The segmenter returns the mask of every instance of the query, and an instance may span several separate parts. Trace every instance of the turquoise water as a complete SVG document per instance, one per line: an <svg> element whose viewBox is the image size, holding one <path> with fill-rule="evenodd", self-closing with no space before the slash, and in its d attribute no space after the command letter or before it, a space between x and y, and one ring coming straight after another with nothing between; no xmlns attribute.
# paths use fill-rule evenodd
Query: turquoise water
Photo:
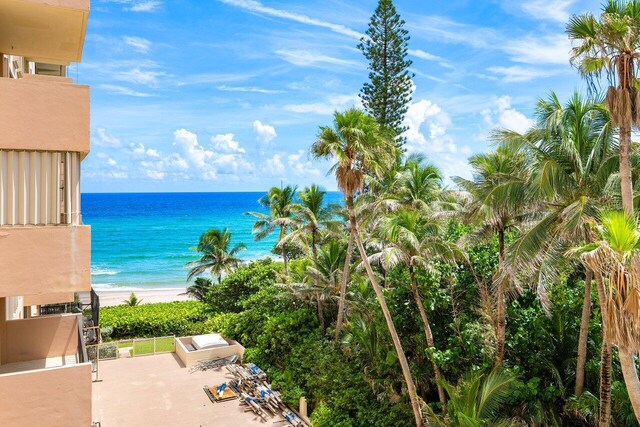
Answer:
<svg viewBox="0 0 640 427"><path fill-rule="evenodd" d="M276 239L275 235L256 243L251 233L254 218L243 214L248 211L267 211L256 202L264 193L144 193L82 194L83 222L92 226L92 284L96 289L127 290L169 288L178 288L186 286L187 269L183 265L199 257L190 248L196 245L200 235L209 228L229 228L233 235L234 244L242 241L247 247L240 257L247 260L256 259L269 255ZM340 193L329 193L326 200L331 203L340 202Z"/></svg>

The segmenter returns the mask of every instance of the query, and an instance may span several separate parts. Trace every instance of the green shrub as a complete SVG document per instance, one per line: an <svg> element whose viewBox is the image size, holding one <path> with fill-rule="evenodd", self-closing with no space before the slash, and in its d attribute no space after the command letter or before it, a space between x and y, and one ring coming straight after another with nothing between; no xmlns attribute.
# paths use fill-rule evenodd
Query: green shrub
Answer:
<svg viewBox="0 0 640 427"><path fill-rule="evenodd" d="M264 287L276 284L276 275L280 268L280 263L276 263L268 258L252 262L245 266L236 270L228 275L220 285L214 285L204 298L204 300L214 312L238 312L242 311L244 301Z"/></svg>
<svg viewBox="0 0 640 427"><path fill-rule="evenodd" d="M185 301L181 302L150 304L145 304L138 306L119 306L102 308L100 312L100 326L113 329L111 339L118 339L140 337L156 337L173 335L182 336L200 334L204 329L204 322L207 318L207 312L205 304L197 301Z"/></svg>

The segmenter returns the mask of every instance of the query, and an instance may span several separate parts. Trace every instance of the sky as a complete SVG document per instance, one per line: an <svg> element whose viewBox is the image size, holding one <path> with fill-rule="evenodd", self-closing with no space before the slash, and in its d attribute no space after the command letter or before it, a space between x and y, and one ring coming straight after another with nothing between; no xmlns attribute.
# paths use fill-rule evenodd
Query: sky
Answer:
<svg viewBox="0 0 640 427"><path fill-rule="evenodd" d="M322 125L331 125L333 112L361 105L357 94L368 77L367 62L356 47L378 0L92 0L82 62L70 66L69 73L78 83L91 85L91 152L83 163L83 192L262 191L280 183L305 186L316 182L328 190L336 189L333 177L326 174L331 164L311 159L308 151ZM553 90L564 100L574 91L587 87L569 61L570 43L563 30L571 14L600 10L599 0L395 0L395 4L411 36L409 47L415 90L405 121L408 153L422 153L431 162L439 166L449 186L451 176L471 177L468 156L490 150L489 133L498 126L521 132L532 124L536 101Z"/></svg>

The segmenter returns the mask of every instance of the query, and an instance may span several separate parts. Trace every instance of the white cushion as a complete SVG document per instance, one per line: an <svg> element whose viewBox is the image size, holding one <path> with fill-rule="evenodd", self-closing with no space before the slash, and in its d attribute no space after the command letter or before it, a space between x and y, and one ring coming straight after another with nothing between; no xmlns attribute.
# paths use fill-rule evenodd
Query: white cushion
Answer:
<svg viewBox="0 0 640 427"><path fill-rule="evenodd" d="M230 346L225 339L221 335L217 334L206 334L192 337L192 344L197 350L204 349L222 347Z"/></svg>

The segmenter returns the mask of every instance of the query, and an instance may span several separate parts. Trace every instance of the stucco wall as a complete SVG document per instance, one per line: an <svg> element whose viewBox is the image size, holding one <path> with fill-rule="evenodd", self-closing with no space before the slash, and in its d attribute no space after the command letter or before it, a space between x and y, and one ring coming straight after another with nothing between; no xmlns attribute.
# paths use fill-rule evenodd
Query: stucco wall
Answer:
<svg viewBox="0 0 640 427"><path fill-rule="evenodd" d="M91 282L90 272L91 250L90 226L35 226L33 227L0 227L0 293L0 297L9 296L36 295L82 291L89 291Z"/></svg>
<svg viewBox="0 0 640 427"><path fill-rule="evenodd" d="M0 149L30 150L89 153L89 86L77 85L61 81L57 79L39 75L21 79L0 78L0 123L11 124L4 127L0 140Z"/></svg>
<svg viewBox="0 0 640 427"><path fill-rule="evenodd" d="M77 321L78 315L57 315L37 317L26 319L7 321L5 325L6 333L6 346L4 363L9 363L45 359L51 357L57 357L76 354L78 346L78 328Z"/></svg>
<svg viewBox="0 0 640 427"><path fill-rule="evenodd" d="M52 427L90 426L92 421L91 380L91 365L89 363L52 369L22 372L23 373L0 375L0 426L7 427L42 426Z"/></svg>
<svg viewBox="0 0 640 427"><path fill-rule="evenodd" d="M183 337L181 338L176 338L175 347L176 354L185 366L186 367L191 367L202 361L228 357L233 355L237 355L241 361L245 350L245 348L237 342L232 340L226 340L230 345L227 347L222 347L209 349L205 349L193 351L188 351L184 345L191 343L191 337Z"/></svg>

